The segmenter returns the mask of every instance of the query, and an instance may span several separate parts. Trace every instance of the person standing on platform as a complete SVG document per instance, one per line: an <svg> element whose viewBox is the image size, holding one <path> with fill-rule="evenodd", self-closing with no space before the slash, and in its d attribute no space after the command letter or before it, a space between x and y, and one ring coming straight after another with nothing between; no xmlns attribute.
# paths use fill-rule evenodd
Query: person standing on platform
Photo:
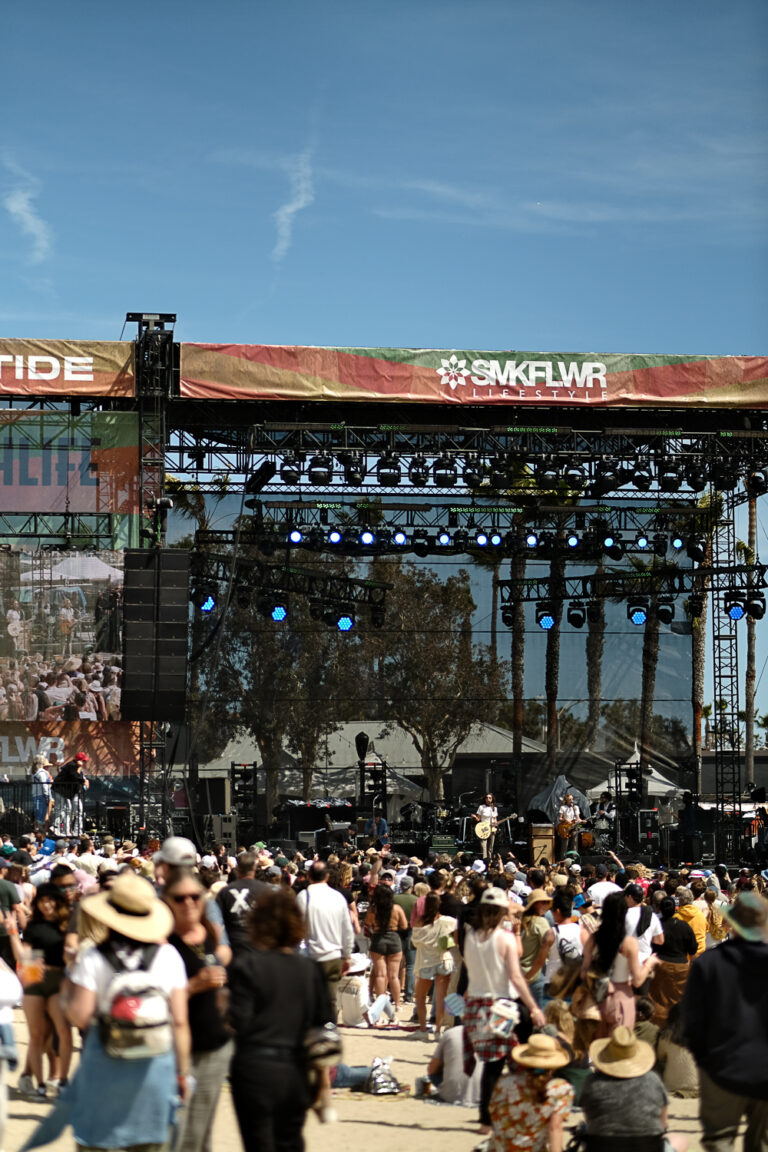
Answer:
<svg viewBox="0 0 768 1152"><path fill-rule="evenodd" d="M88 755L81 752L62 766L53 782L53 790L56 800L56 821L60 832L66 836L82 834L83 829L84 793L88 786L88 782L83 773L84 764L89 761Z"/></svg>
<svg viewBox="0 0 768 1152"><path fill-rule="evenodd" d="M484 860L491 859L493 855L496 836L496 828L498 820L498 811L493 794L487 793L473 817L477 824L489 823L491 827L490 835L485 839L480 839L481 855Z"/></svg>
<svg viewBox="0 0 768 1152"><path fill-rule="evenodd" d="M558 814L558 835L561 835L559 826L566 825L570 828L565 846L565 851L577 851L578 845L578 826L582 819L582 815L579 806L575 803L573 795L569 792L564 795Z"/></svg>
<svg viewBox="0 0 768 1152"><path fill-rule="evenodd" d="M385 817L380 813L374 813L374 815L366 821L364 828L364 835L370 839L372 847L380 848L389 845L389 832L388 823Z"/></svg>
<svg viewBox="0 0 768 1152"><path fill-rule="evenodd" d="M53 806L53 797L51 789L53 779L49 770L50 765L48 760L42 753L33 757L31 774L33 807L35 824L44 831L47 832Z"/></svg>

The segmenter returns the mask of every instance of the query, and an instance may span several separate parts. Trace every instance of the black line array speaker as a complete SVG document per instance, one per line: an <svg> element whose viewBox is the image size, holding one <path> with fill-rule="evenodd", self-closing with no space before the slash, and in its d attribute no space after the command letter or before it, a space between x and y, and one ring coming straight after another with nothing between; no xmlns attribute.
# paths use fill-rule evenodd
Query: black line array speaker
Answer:
<svg viewBox="0 0 768 1152"><path fill-rule="evenodd" d="M126 720L161 720L181 723L185 715L188 654L189 583L190 555L186 551L152 549L148 550L127 550L124 555L124 601L123 630L124 682L121 701L121 717Z"/></svg>
<svg viewBox="0 0 768 1152"><path fill-rule="evenodd" d="M200 814L209 815L221 815L230 814L232 809L231 794L231 781L228 775L219 777L203 777L199 779L197 792L198 798L197 810Z"/></svg>

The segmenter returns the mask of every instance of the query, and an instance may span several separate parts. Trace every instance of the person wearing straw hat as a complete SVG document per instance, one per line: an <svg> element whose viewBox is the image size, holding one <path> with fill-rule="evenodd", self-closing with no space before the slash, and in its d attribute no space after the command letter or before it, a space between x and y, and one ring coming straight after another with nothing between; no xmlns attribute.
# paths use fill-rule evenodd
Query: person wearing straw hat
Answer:
<svg viewBox="0 0 768 1152"><path fill-rule="evenodd" d="M632 1147L631 1141L657 1138L660 1152L684 1152L688 1145L687 1137L666 1133L668 1097L662 1082L653 1069L655 1054L652 1046L639 1038L626 1026L620 1025L606 1038L596 1040L590 1045L589 1054L596 1074L585 1083L580 1102L585 1118L586 1134L592 1138L592 1147L615 1150Z"/></svg>
<svg viewBox="0 0 768 1152"><path fill-rule="evenodd" d="M570 1056L556 1038L540 1033L534 1033L525 1044L517 1044L509 1055L522 1072L504 1076L497 1084L490 1103L493 1137L489 1147L495 1152L515 1152L519 1149L531 1149L535 1152L561 1152L563 1145L563 1123L574 1101L574 1091L570 1083L552 1074L569 1064Z"/></svg>
<svg viewBox="0 0 768 1152"><path fill-rule="evenodd" d="M126 1149L138 1145L163 1145L168 1141L175 1102L187 1097L190 1050L186 972L178 951L165 941L173 928L171 909L158 898L150 882L128 870L117 877L109 889L83 899L80 908L94 938L101 940L96 946L80 953L65 984L65 1012L73 1025L87 1031L79 1071L64 1096L77 1145L88 1148ZM167 1001L171 1040L167 1050L158 1044L158 1054L125 1059L108 1053L98 1022L115 1018L114 988L127 972L142 977L155 993Z"/></svg>
<svg viewBox="0 0 768 1152"><path fill-rule="evenodd" d="M683 1026L687 1044L699 1067L700 1095L700 1117L704 1132L702 1146L710 1152L722 1152L733 1147L740 1121L746 1115L747 1129L744 1141L744 1152L766 1152L768 1148L768 943L768 900L749 890L740 894L731 906L721 909L733 935L696 959L691 968L682 1003Z"/></svg>

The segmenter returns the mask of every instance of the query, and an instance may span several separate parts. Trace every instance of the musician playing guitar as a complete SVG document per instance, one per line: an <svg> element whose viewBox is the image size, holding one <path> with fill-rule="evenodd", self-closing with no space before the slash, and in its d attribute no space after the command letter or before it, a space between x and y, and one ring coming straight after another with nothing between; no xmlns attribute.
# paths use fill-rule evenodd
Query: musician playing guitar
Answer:
<svg viewBox="0 0 768 1152"><path fill-rule="evenodd" d="M477 824L489 823L491 827L490 835L485 839L481 839L481 851L483 859L492 858L496 835L496 830L498 823L498 812L493 795L488 792L473 817Z"/></svg>
<svg viewBox="0 0 768 1152"><path fill-rule="evenodd" d="M577 850L578 831L582 818L579 806L575 803L572 793L565 793L558 813L557 832L562 840L568 840L564 851Z"/></svg>

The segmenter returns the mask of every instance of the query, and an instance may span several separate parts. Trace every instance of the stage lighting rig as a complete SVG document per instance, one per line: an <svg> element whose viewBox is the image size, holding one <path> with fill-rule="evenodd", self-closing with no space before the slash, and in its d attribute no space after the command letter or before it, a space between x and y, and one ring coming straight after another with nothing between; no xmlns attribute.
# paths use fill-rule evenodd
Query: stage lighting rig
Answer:
<svg viewBox="0 0 768 1152"><path fill-rule="evenodd" d="M648 600L644 597L638 597L629 601L627 607L627 618L635 627L641 627L646 624L648 617Z"/></svg>
<svg viewBox="0 0 768 1152"><path fill-rule="evenodd" d="M314 486L327 486L333 482L333 461L331 456L325 454L321 454L313 457L310 461L307 472L309 483Z"/></svg>
<svg viewBox="0 0 768 1152"><path fill-rule="evenodd" d="M402 470L398 457L391 453L387 453L380 458L377 467L377 478L379 483L384 487L396 487L400 483L402 475Z"/></svg>

